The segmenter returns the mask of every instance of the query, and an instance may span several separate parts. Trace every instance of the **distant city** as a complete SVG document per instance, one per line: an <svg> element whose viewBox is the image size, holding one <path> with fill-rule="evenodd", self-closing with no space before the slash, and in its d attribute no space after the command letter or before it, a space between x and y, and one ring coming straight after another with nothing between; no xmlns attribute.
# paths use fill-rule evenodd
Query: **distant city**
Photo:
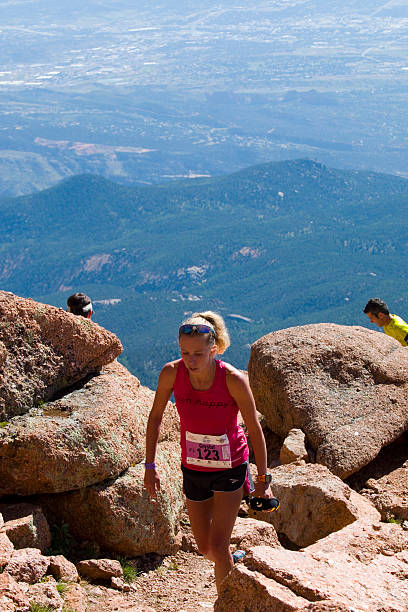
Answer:
<svg viewBox="0 0 408 612"><path fill-rule="evenodd" d="M347 2L313 0L281 0L236 4L230 0L194 2L159 1L153 4L142 2L93 0L86 3L39 0L35 5L25 0L2 2L0 90L0 196L14 196L44 189L71 175L87 173L98 174L123 183L158 183L174 179L221 175L258 163L305 157L340 168L382 171L407 177L408 132L406 114L408 86L408 7L404 1L359 0Z"/></svg>

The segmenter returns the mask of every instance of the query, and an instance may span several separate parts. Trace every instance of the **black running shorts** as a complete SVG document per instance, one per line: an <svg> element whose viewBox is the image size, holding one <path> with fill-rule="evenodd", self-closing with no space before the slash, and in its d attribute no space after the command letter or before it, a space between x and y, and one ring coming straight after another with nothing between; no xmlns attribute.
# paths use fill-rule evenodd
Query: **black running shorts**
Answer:
<svg viewBox="0 0 408 612"><path fill-rule="evenodd" d="M234 468L211 472L206 472L188 469L182 465L181 467L183 474L183 488L185 496L191 501L204 501L213 497L214 492L232 492L241 488L245 483L247 476L248 464L245 462Z"/></svg>

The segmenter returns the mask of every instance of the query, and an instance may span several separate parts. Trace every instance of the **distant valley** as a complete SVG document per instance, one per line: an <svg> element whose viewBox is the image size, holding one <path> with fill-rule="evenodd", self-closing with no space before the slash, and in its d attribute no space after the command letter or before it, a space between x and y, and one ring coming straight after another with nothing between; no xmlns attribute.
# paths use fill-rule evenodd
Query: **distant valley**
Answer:
<svg viewBox="0 0 408 612"><path fill-rule="evenodd" d="M13 196L30 193L53 185L67 177L85 173L98 175L125 184L157 184L180 178L224 175L255 164L304 157L335 167L381 171L407 177L408 138L406 126L408 51L407 47L408 9L404 0L355 0L346 3L317 0L286 0L251 2L238 5L230 0L200 2L164 0L155 3L99 0L63 2L59 0L38 0L35 12L28 0L10 0L2 6L0 93L0 195Z"/></svg>
<svg viewBox="0 0 408 612"><path fill-rule="evenodd" d="M40 193L0 201L0 288L62 307L70 293L82 289L95 300L95 321L119 334L125 348L122 360L144 383L154 387L162 363L178 355L176 333L179 322L191 311L212 308L225 315L233 340L225 358L245 369L251 343L262 335L275 329L313 322L328 321L347 324L370 325L361 311L368 297L382 296L397 313L407 318L406 273L408 180L379 173L336 170L305 159L259 165L223 177L176 181L154 186L125 186L91 175L76 176Z"/></svg>

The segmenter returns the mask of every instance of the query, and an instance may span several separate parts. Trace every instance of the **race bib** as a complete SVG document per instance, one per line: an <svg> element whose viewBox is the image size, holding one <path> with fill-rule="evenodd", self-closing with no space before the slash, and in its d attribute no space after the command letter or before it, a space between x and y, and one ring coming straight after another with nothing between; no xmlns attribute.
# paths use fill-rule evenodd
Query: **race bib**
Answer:
<svg viewBox="0 0 408 612"><path fill-rule="evenodd" d="M232 467L230 445L228 437L226 434L219 436L196 434L186 431L186 461L188 464L206 467L227 469Z"/></svg>

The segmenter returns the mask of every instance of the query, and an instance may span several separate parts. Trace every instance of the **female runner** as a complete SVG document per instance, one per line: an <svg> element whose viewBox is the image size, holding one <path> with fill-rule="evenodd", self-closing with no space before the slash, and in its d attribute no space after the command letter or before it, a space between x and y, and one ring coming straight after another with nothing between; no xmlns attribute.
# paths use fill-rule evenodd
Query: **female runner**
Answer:
<svg viewBox="0 0 408 612"><path fill-rule="evenodd" d="M218 593L222 581L234 565L230 549L230 538L243 496L249 494L248 467L248 444L242 428L237 425L237 412L241 412L251 440L255 454L258 476L255 486L255 496L271 498L270 476L267 472L265 439L256 414L255 403L246 376L229 364L216 359L216 354L222 354L230 344L228 333L223 318L217 314L210 311L194 314L179 327L179 340L181 359L166 364L161 371L152 409L149 416L146 435L146 456L144 485L149 494L155 497L160 488L160 478L154 462L163 413L173 390L180 419L181 467L183 474L183 487L191 526L199 551L215 563L215 576Z"/></svg>

